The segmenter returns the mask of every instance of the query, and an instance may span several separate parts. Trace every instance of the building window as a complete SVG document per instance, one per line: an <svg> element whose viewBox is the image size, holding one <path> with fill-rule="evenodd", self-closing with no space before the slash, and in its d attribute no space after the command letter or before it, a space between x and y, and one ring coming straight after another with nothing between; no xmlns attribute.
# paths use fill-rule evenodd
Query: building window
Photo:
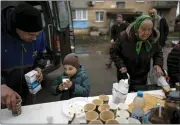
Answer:
<svg viewBox="0 0 180 125"><path fill-rule="evenodd" d="M136 2L146 2L143 0L136 0Z"/></svg>
<svg viewBox="0 0 180 125"><path fill-rule="evenodd" d="M96 0L98 1L94 1L97 2L104 2L104 0Z"/></svg>
<svg viewBox="0 0 180 125"><path fill-rule="evenodd" d="M116 7L119 8L125 8L125 2L116 2Z"/></svg>
<svg viewBox="0 0 180 125"><path fill-rule="evenodd" d="M73 20L87 20L87 10L85 9L78 9L72 12L73 16Z"/></svg>
<svg viewBox="0 0 180 125"><path fill-rule="evenodd" d="M69 23L69 19L68 10L69 12L68 7L68 3L64 1L57 1L57 6L59 14L60 27L63 28L67 27Z"/></svg>
<svg viewBox="0 0 180 125"><path fill-rule="evenodd" d="M96 12L96 22L103 22L104 20L104 12Z"/></svg>

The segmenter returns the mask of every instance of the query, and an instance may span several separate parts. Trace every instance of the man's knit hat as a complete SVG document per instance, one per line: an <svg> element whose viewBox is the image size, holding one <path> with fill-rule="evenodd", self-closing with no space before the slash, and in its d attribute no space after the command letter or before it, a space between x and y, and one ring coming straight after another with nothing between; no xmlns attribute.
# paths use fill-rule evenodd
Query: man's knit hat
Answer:
<svg viewBox="0 0 180 125"><path fill-rule="evenodd" d="M69 54L65 57L63 61L63 65L71 65L77 69L79 69L80 65L79 59L77 55L75 53L71 53Z"/></svg>
<svg viewBox="0 0 180 125"><path fill-rule="evenodd" d="M22 3L24 4L21 4L15 7L14 10L15 23L15 27L23 31L28 32L38 32L42 30L43 28L42 20L40 11L35 8L32 6L26 3Z"/></svg>

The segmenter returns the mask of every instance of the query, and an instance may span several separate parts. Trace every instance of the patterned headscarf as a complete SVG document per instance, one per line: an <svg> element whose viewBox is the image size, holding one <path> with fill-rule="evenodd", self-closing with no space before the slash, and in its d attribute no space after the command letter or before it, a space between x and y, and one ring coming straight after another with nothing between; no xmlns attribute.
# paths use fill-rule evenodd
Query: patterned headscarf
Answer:
<svg viewBox="0 0 180 125"><path fill-rule="evenodd" d="M136 50L137 54L139 54L141 50L142 44L144 41L145 43L146 51L149 52L150 52L150 51L152 47L151 43L147 40L141 40L138 36L138 40L136 44ZM153 19L149 16L147 15L143 15L139 17L135 20L134 27L135 32L137 33L137 31L139 28L142 22L147 19Z"/></svg>

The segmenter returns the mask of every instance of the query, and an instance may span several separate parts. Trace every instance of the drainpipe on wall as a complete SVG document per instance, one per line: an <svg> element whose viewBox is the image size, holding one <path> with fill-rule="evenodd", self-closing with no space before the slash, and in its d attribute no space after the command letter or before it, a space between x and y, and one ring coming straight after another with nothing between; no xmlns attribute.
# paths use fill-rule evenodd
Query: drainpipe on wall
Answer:
<svg viewBox="0 0 180 125"><path fill-rule="evenodd" d="M177 5L176 16L176 17L180 14L179 10L180 12L180 0L179 0Z"/></svg>

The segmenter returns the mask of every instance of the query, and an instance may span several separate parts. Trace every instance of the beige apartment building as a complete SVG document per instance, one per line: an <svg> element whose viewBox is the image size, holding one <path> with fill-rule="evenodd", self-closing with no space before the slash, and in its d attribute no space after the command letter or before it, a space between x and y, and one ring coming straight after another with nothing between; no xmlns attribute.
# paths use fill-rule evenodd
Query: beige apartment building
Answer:
<svg viewBox="0 0 180 125"><path fill-rule="evenodd" d="M169 30L172 31L174 30L175 21L176 17L176 12L178 1L176 0L177 1L170 0L172 1L159 1L155 0L157 1L149 0L125 0L126 9L127 8L133 8L134 6L135 10L139 10L143 12L144 14L148 14L149 7L150 8L156 8L159 15L165 18L169 26Z"/></svg>
<svg viewBox="0 0 180 125"><path fill-rule="evenodd" d="M171 32L172 31L174 30L174 26L176 15L177 1L162 1L142 0L77 0L80 2L70 2L73 4L71 4L73 11L75 11L74 23L75 31L86 33L87 33L89 28L92 27L96 27L100 30L106 31L110 30L111 25L113 24L115 20L116 14L121 13L128 22L132 22L135 18L143 13L144 14L148 14L148 10L153 7L157 9L159 15L165 17L169 26Z"/></svg>

